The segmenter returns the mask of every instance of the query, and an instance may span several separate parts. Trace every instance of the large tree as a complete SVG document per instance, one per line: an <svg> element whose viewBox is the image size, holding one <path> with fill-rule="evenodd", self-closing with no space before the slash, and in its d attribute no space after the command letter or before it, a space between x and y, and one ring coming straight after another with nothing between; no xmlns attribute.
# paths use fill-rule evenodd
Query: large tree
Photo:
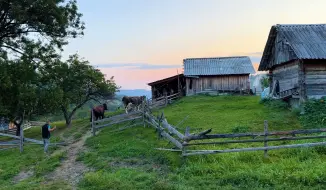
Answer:
<svg viewBox="0 0 326 190"><path fill-rule="evenodd" d="M54 88L55 87L50 86L46 86L40 82L40 75L33 65L23 60L8 60L1 58L0 63L0 116L6 116L12 119L17 116L21 117L24 112L27 116L32 114L43 113L45 114L55 110L57 106L57 102L55 100L60 94L56 93L52 93Z"/></svg>
<svg viewBox="0 0 326 190"><path fill-rule="evenodd" d="M15 116L21 116L23 111L28 114L41 113L46 113L58 107L55 97L59 97L63 96L54 84L45 84L40 82L40 76L38 70L53 61L60 59L60 52L63 46L67 44L69 39L83 34L84 24L81 20L82 14L78 12L77 2L74 0L0 0L0 90L0 116L5 116L11 118Z"/></svg>
<svg viewBox="0 0 326 190"><path fill-rule="evenodd" d="M68 60L64 62L58 60L50 64L45 65L40 72L42 73L42 83L51 85L56 88L55 92L60 94L55 101L60 104L60 108L65 118L67 126L70 126L72 118L77 110L83 106L87 102L91 100L108 100L112 98L119 87L115 83L112 76L110 80L106 80L103 74L98 70L89 64L89 62L81 58L77 54L70 56Z"/></svg>
<svg viewBox="0 0 326 190"><path fill-rule="evenodd" d="M78 12L77 4L76 0L4 0L0 0L0 45L1 51L15 53L19 56L23 55L31 57L30 52L25 52L26 48L25 49L26 44L37 43L57 48L57 49L62 50L62 46L67 44L67 40L70 38L74 38L79 35L83 35L84 24L81 20L82 14Z"/></svg>

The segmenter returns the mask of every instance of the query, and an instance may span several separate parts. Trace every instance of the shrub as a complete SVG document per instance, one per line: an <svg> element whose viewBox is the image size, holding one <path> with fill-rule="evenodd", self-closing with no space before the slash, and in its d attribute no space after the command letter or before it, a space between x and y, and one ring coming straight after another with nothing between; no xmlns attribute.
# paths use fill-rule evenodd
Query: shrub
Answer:
<svg viewBox="0 0 326 190"><path fill-rule="evenodd" d="M263 77L260 79L260 83L262 88L266 88L269 87L269 81L268 77Z"/></svg>
<svg viewBox="0 0 326 190"><path fill-rule="evenodd" d="M232 129L232 133L245 133L249 131L251 129L247 126L237 126Z"/></svg>
<svg viewBox="0 0 326 190"><path fill-rule="evenodd" d="M260 102L261 104L265 104L264 105L274 109L287 109L289 108L289 104L287 102L280 100L278 100L270 98L264 98L266 99L261 99Z"/></svg>
<svg viewBox="0 0 326 190"><path fill-rule="evenodd" d="M322 98L318 100L316 99L312 99L305 102L304 107L304 114L298 118L300 118L300 121L305 128L310 128L325 127L326 125L326 97L322 97Z"/></svg>

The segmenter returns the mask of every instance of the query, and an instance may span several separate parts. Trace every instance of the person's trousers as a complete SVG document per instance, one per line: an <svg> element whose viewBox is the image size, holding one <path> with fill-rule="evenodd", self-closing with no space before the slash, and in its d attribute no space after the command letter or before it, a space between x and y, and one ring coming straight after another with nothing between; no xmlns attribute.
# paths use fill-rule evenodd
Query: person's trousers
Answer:
<svg viewBox="0 0 326 190"><path fill-rule="evenodd" d="M43 141L44 145L44 152L47 152L50 141L49 139L45 139L44 137Z"/></svg>

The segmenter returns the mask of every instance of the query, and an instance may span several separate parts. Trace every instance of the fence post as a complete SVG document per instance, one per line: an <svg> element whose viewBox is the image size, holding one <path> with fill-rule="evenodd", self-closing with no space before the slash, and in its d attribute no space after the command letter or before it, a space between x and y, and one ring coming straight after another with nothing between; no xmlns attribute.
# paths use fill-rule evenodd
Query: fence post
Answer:
<svg viewBox="0 0 326 190"><path fill-rule="evenodd" d="M20 153L24 152L23 151L23 143L24 139L23 128L23 123L21 123L20 130Z"/></svg>
<svg viewBox="0 0 326 190"><path fill-rule="evenodd" d="M143 105L142 108L143 124L144 128L146 127L145 116L145 111L146 105L145 105L147 101L145 100L142 105Z"/></svg>
<svg viewBox="0 0 326 190"><path fill-rule="evenodd" d="M268 147L267 141L268 133L268 122L266 119L264 122L264 141L265 139L264 143L264 147ZM264 150L264 157L267 158L268 157L267 150Z"/></svg>
<svg viewBox="0 0 326 190"><path fill-rule="evenodd" d="M92 123L91 121L92 132L93 136L95 136L95 132L94 119L94 115L93 110L91 111L92 115Z"/></svg>
<svg viewBox="0 0 326 190"><path fill-rule="evenodd" d="M167 95L165 95L165 106L167 106L168 100Z"/></svg>

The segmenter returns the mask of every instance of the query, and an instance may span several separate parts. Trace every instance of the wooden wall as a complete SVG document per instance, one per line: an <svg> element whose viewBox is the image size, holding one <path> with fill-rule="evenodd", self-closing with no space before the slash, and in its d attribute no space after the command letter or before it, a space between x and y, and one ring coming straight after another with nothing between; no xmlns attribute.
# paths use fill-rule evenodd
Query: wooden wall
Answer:
<svg viewBox="0 0 326 190"><path fill-rule="evenodd" d="M316 62L310 61L312 62L304 62L305 78L305 85L307 98L321 98L322 96L326 96L326 60L323 62L319 62L321 61Z"/></svg>
<svg viewBox="0 0 326 190"><path fill-rule="evenodd" d="M212 76L201 76L197 78L186 78L186 95L192 95L196 93L198 93L210 91L238 91L241 89L245 90L249 90L250 88L249 74L247 75L234 75ZM192 79L192 89L190 89L190 83Z"/></svg>
<svg viewBox="0 0 326 190"><path fill-rule="evenodd" d="M291 89L299 87L298 79L299 77L299 66L298 61L296 61L283 65L275 67L275 68L272 72L272 76L273 76L272 80L274 81L278 80L279 82L280 92Z"/></svg>

